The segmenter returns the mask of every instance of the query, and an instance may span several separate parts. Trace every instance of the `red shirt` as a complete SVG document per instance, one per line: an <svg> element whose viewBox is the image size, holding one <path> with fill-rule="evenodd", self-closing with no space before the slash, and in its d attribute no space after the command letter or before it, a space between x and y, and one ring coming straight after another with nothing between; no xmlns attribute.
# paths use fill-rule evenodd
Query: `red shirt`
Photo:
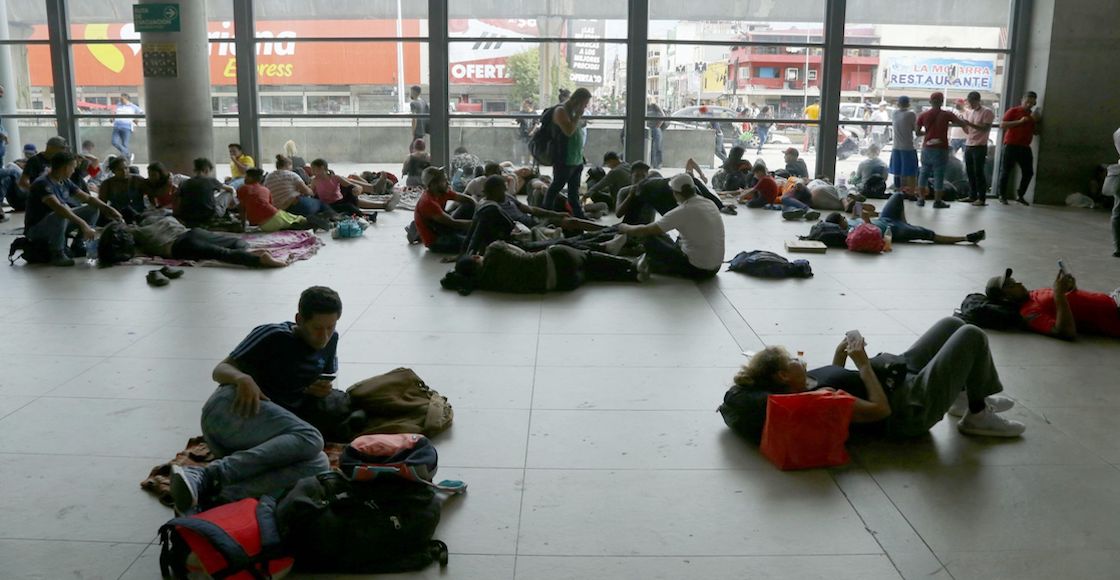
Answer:
<svg viewBox="0 0 1120 580"><path fill-rule="evenodd" d="M767 175L759 180L755 187L756 193L764 198L768 204L778 203L780 196L780 189L777 183L771 176Z"/></svg>
<svg viewBox="0 0 1120 580"><path fill-rule="evenodd" d="M270 220L279 210L272 205L272 200L270 191L262 185L258 184L245 184L238 188L236 194L247 220L253 225L260 225Z"/></svg>
<svg viewBox="0 0 1120 580"><path fill-rule="evenodd" d="M436 241L437 235L429 223L430 219L446 213L444 207L447 201L448 197L439 197L429 191L425 191L420 197L416 205L414 212L414 220L419 234L423 244L427 247Z"/></svg>
<svg viewBox="0 0 1120 580"><path fill-rule="evenodd" d="M1108 294L1077 290L1066 295L1079 333L1120 337L1120 311L1116 302ZM1030 292L1030 299L1021 306L1020 313L1031 329L1037 333L1050 334L1056 322L1056 308L1053 289L1049 288L1041 288Z"/></svg>
<svg viewBox="0 0 1120 580"><path fill-rule="evenodd" d="M949 149L948 133L951 122L959 119L956 115L946 109L931 109L918 116L916 125L926 130L923 137L923 148Z"/></svg>
<svg viewBox="0 0 1120 580"><path fill-rule="evenodd" d="M1009 145L1030 146L1033 140L1035 128L1035 121L1031 113L1024 107L1020 106L1009 109L1001 119L1005 122L1015 121L1026 118L1027 122L1022 125L1005 129L1004 134L1003 143Z"/></svg>

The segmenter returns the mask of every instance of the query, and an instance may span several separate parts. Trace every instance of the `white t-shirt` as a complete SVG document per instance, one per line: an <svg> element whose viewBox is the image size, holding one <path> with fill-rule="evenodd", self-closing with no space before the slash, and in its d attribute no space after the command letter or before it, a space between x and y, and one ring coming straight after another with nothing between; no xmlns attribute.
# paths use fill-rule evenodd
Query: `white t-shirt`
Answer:
<svg viewBox="0 0 1120 580"><path fill-rule="evenodd" d="M894 138L894 144L893 148L897 150L915 150L914 141L914 134L916 123L916 113L910 109L901 109L894 112L892 120L892 127Z"/></svg>
<svg viewBox="0 0 1120 580"><path fill-rule="evenodd" d="M484 186L487 176L479 176L481 177L476 177L470 180L464 189L465 194L477 200L482 199Z"/></svg>
<svg viewBox="0 0 1120 580"><path fill-rule="evenodd" d="M298 185L304 184L302 180L296 173L289 170L277 170L268 174L264 182L264 186L271 192L274 206L281 209L286 209L292 205L299 195Z"/></svg>
<svg viewBox="0 0 1120 580"><path fill-rule="evenodd" d="M969 107L961 117L967 122L978 125L992 124L995 120L994 111L988 107L981 106L981 109L974 110ZM967 131L967 140L966 144L969 146L987 146L991 130L991 128L985 131L969 128Z"/></svg>
<svg viewBox="0 0 1120 580"><path fill-rule="evenodd" d="M872 114L871 121L879 122L886 122L891 120L889 112L884 110L877 110ZM877 125L872 127L872 134L880 134L885 133L886 127L883 125Z"/></svg>
<svg viewBox="0 0 1120 580"><path fill-rule="evenodd" d="M699 195L695 195L660 218L657 223L665 233L675 230L679 232L680 247L692 265L703 270L719 270L724 259L725 249L725 234L723 220L716 205L709 200Z"/></svg>

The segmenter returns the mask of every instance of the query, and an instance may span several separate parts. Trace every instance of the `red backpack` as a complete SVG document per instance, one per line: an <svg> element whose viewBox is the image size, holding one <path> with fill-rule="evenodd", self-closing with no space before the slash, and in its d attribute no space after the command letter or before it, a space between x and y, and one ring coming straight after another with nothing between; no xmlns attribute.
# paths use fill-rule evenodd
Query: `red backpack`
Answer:
<svg viewBox="0 0 1120 580"><path fill-rule="evenodd" d="M885 244L882 232L878 227L872 224L864 223L855 228L848 235L846 240L849 251L878 254L883 251Z"/></svg>
<svg viewBox="0 0 1120 580"><path fill-rule="evenodd" d="M160 565L162 577L180 579L193 578L200 574L205 577L239 580L281 578L291 570L295 560L283 550L275 516L276 504L274 498L264 497L259 500L250 498L216 507L193 516L174 518L160 528L159 533L161 545Z"/></svg>

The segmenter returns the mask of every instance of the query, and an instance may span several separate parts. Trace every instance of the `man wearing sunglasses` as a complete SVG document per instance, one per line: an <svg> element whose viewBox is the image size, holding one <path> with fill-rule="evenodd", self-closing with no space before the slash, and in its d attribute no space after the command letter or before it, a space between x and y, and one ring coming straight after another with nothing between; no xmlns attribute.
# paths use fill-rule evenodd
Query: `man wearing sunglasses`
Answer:
<svg viewBox="0 0 1120 580"><path fill-rule="evenodd" d="M1061 267L1052 288L1042 288L1030 291L1020 282L1012 278L1012 271L1009 267L1003 275L991 278L986 285L986 295L992 300L1017 307L1027 327L1035 332L1068 340L1076 339L1079 334L1093 334L1120 338L1120 312L1118 308L1120 289L1110 294L1078 290L1075 277Z"/></svg>

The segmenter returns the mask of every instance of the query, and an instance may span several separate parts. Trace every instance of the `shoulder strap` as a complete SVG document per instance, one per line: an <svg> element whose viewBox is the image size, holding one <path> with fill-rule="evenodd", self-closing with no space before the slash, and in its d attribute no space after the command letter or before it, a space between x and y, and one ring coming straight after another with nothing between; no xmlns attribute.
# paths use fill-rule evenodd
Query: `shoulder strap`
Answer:
<svg viewBox="0 0 1120 580"><path fill-rule="evenodd" d="M265 576L254 568L255 559L249 557L242 546L223 529L219 526L211 522L197 518L182 517L173 519L161 528L170 528L181 527L203 536L223 557L227 563L226 569L210 572L210 576L215 580L221 580L243 571L250 573L255 578L264 580Z"/></svg>

